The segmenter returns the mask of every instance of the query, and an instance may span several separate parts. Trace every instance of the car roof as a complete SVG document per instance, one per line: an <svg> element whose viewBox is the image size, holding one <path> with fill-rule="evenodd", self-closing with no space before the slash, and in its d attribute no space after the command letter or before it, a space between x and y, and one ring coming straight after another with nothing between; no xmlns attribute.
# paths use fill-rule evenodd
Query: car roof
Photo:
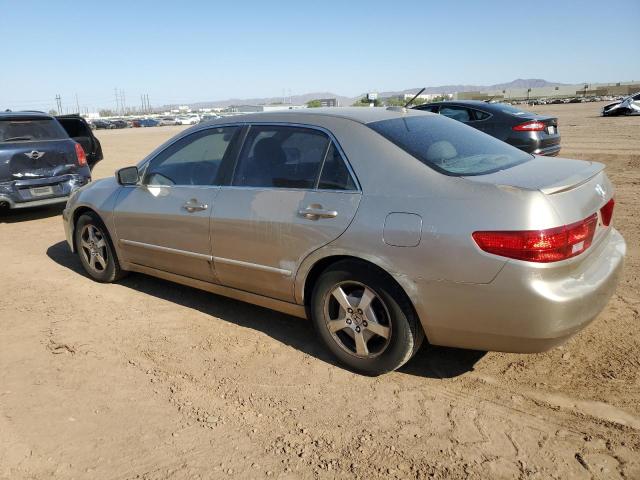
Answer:
<svg viewBox="0 0 640 480"><path fill-rule="evenodd" d="M35 111L2 111L0 114L0 120L13 120L11 119L19 120L17 119L23 120L46 119L53 119L52 116L43 112Z"/></svg>
<svg viewBox="0 0 640 480"><path fill-rule="evenodd" d="M237 117L232 117L239 123L276 121L280 122L284 121L294 123L305 123L313 120L313 117L338 118L351 120L359 123L366 124L378 121L413 116L434 115L428 112L423 112L418 110L404 109L401 107L327 107L325 108L312 108L285 110L280 110L272 112L263 112L244 114ZM228 121L229 116L215 121L219 122Z"/></svg>
<svg viewBox="0 0 640 480"><path fill-rule="evenodd" d="M480 100L449 100L445 101L428 103L414 107L418 109L423 106L451 105L457 105L473 107L486 109L491 110L499 110L499 105L503 105L503 102L496 102L492 103Z"/></svg>

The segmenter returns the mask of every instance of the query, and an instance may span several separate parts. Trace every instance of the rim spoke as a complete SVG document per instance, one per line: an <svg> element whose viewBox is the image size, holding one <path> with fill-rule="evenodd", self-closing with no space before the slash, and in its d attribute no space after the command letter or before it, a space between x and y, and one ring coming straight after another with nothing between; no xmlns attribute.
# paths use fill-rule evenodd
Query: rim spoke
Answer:
<svg viewBox="0 0 640 480"><path fill-rule="evenodd" d="M81 238L81 246L87 249L91 248L90 247L88 242L83 238Z"/></svg>
<svg viewBox="0 0 640 480"><path fill-rule="evenodd" d="M104 248L106 245L104 238L100 238L96 243L96 247L99 248Z"/></svg>
<svg viewBox="0 0 640 480"><path fill-rule="evenodd" d="M103 270L106 268L106 261L102 254L97 254L95 257L95 259L98 265L100 265Z"/></svg>
<svg viewBox="0 0 640 480"><path fill-rule="evenodd" d="M88 236L90 241L94 242L98 241L97 240L95 233L95 227L91 226L89 226L87 232L88 230Z"/></svg>
<svg viewBox="0 0 640 480"><path fill-rule="evenodd" d="M334 333L340 330L347 328L346 319L347 318L340 318L342 319L332 320L328 322L328 328L331 333Z"/></svg>
<svg viewBox="0 0 640 480"><path fill-rule="evenodd" d="M367 310L370 306L372 302L376 297L375 293L371 290L368 288L364 288L364 290L361 298L358 305L358 308L362 309L363 311Z"/></svg>
<svg viewBox="0 0 640 480"><path fill-rule="evenodd" d="M345 311L350 308L352 308L352 306L349 301L344 291L341 287L338 287L332 291L332 296L337 300L340 305Z"/></svg>
<svg viewBox="0 0 640 480"><path fill-rule="evenodd" d="M355 332L355 338L356 354L364 356L369 354L369 352L366 341L365 340L362 332Z"/></svg>
<svg viewBox="0 0 640 480"><path fill-rule="evenodd" d="M365 328L369 331L377 335L386 339L390 338L389 337L389 327L379 324L380 323L369 322L367 327Z"/></svg>
<svg viewBox="0 0 640 480"><path fill-rule="evenodd" d="M95 269L95 257L94 255L90 255L89 258L89 264L91 268Z"/></svg>

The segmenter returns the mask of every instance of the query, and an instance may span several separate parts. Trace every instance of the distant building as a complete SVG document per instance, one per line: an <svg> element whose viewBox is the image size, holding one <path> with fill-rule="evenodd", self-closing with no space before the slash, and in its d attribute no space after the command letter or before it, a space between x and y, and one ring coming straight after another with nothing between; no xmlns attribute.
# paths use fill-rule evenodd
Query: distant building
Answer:
<svg viewBox="0 0 640 480"><path fill-rule="evenodd" d="M336 98L326 98L324 99L318 99L319 102L321 107L337 107L338 103Z"/></svg>
<svg viewBox="0 0 640 480"><path fill-rule="evenodd" d="M482 101L495 100L504 100L504 94L495 94L487 93L476 91L471 91L469 92L457 92L454 96L456 100L478 100Z"/></svg>
<svg viewBox="0 0 640 480"><path fill-rule="evenodd" d="M436 93L432 94L420 94L415 98L427 101L431 101L437 98L439 98L443 97L451 99L453 96L452 94L440 93ZM415 94L404 94L402 98L407 101L412 99L413 97L414 99Z"/></svg>
<svg viewBox="0 0 640 480"><path fill-rule="evenodd" d="M227 111L235 113L248 113L265 112L269 112L289 110L303 108L305 107L301 105L283 104L275 104L273 105L244 105L230 106Z"/></svg>

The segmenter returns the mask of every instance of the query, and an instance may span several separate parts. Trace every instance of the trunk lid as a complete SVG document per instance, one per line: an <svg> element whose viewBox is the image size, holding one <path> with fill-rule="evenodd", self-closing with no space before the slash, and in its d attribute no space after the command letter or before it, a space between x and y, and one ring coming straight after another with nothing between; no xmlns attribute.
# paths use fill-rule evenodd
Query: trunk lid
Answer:
<svg viewBox="0 0 640 480"><path fill-rule="evenodd" d="M69 139L57 140L30 142L7 142L0 145L0 182L9 182L19 180L37 179L60 176L69 173L76 173L79 167L76 158L74 142Z"/></svg>
<svg viewBox="0 0 640 480"><path fill-rule="evenodd" d="M605 166L599 162L594 162L537 156L532 160L508 169L482 176L464 177L471 181L493 184L499 187L513 187L526 190L537 190L544 194L564 225L582 220L600 210L613 195L613 187L604 171Z"/></svg>

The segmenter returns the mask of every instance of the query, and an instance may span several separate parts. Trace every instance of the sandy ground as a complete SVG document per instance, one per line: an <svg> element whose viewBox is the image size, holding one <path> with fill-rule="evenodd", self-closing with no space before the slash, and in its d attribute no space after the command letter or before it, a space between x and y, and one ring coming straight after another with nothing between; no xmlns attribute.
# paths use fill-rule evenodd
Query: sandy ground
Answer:
<svg viewBox="0 0 640 480"><path fill-rule="evenodd" d="M66 246L58 208L0 216L0 478L151 479L213 478L640 478L640 278L640 118L598 118L599 103L539 107L535 110L558 115L563 139L563 156L604 161L617 188L616 223L629 244L626 272L617 292L598 319L564 346L540 355L523 355L426 348L400 371L377 378L360 377L337 366L316 342L309 322L141 275L132 275L119 284L103 285L90 281ZM98 131L107 158L96 168L95 177L111 175L116 168L134 163L181 127Z"/></svg>

